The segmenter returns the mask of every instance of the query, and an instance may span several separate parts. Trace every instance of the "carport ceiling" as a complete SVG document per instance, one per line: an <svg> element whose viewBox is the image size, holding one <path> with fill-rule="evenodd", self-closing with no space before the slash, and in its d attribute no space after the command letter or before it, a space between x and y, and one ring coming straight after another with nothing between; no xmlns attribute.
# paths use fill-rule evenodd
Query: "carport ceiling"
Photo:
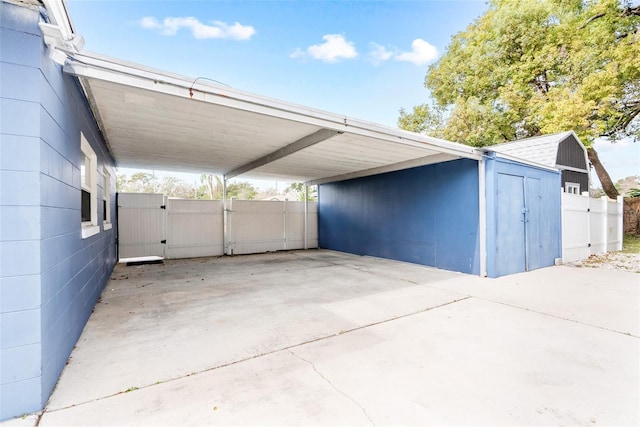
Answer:
<svg viewBox="0 0 640 427"><path fill-rule="evenodd" d="M64 66L64 72L78 77L87 95L91 107L109 147L119 166L218 174L231 178L240 175L257 178L275 178L317 183L368 175L459 158L480 159L480 153L471 147L385 127L335 114L258 96L212 83L204 79L193 79L93 54L74 54Z"/></svg>

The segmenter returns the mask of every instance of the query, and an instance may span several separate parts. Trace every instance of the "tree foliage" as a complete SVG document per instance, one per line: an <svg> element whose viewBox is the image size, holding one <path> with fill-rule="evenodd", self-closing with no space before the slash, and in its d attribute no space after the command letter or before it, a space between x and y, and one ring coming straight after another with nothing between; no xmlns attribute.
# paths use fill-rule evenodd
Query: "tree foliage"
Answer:
<svg viewBox="0 0 640 427"><path fill-rule="evenodd" d="M154 193L163 194L169 197L188 199L222 199L223 195L223 185L220 177L213 175L201 175L199 186L190 184L181 179L170 176L166 176L160 179L153 174L145 172L139 172L132 175L130 178L122 174L117 175L116 182L116 187L118 192L142 193ZM237 199L250 200L256 197L257 191L253 185L247 182L240 182L227 184L227 197Z"/></svg>
<svg viewBox="0 0 640 427"><path fill-rule="evenodd" d="M223 184L222 180L219 176L210 174L204 174L200 176L201 184L202 182L205 186L207 193L209 199L223 199ZM204 198L203 196L199 198Z"/></svg>
<svg viewBox="0 0 640 427"><path fill-rule="evenodd" d="M537 135L574 130L589 149L590 158L601 180L601 166L591 145L596 137L606 137L614 141L623 137L639 137L640 90L640 7L621 0L492 0L487 12L463 31L454 36L445 54L428 69L424 83L432 95L433 103L416 106L411 112L400 110L399 127L475 146L484 146ZM601 183L611 198L613 184Z"/></svg>
<svg viewBox="0 0 640 427"><path fill-rule="evenodd" d="M230 198L245 200L250 200L254 199L257 193L255 187L251 184L247 182L240 182L236 183L232 183L227 185L227 197Z"/></svg>
<svg viewBox="0 0 640 427"><path fill-rule="evenodd" d="M299 201L305 201L305 184L301 182L292 182L284 191L285 194L291 193L295 193ZM308 201L317 201L317 185L313 185L309 186L308 193Z"/></svg>
<svg viewBox="0 0 640 427"><path fill-rule="evenodd" d="M629 176L619 180L615 184L615 185L621 195L628 197L636 197L640 196L639 192L640 184L640 175L633 176Z"/></svg>

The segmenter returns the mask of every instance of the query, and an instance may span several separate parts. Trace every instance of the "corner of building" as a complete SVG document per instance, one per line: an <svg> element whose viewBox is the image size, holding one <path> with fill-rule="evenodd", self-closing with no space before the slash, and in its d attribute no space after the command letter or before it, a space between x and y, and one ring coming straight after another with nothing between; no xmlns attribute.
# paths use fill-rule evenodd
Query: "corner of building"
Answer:
<svg viewBox="0 0 640 427"><path fill-rule="evenodd" d="M0 212L0 312L1 319L0 366L0 421L38 410L44 406L116 262L115 235L117 228L115 209L115 175L113 163L76 79L62 73L62 67L50 59L38 25L43 19L40 8L32 5L1 1L0 42ZM96 154L94 199L95 220L100 232L88 238L82 238L81 201L81 172L84 159L79 145L83 133ZM106 227L105 217L114 220Z"/></svg>

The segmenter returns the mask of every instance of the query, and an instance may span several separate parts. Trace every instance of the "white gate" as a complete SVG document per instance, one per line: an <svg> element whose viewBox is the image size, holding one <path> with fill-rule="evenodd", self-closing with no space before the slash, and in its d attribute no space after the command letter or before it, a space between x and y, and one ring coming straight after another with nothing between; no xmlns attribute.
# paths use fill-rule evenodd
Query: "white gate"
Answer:
<svg viewBox="0 0 640 427"><path fill-rule="evenodd" d="M120 259L153 256L164 257L164 243L165 197L161 194L150 194L118 193L118 242Z"/></svg>
<svg viewBox="0 0 640 427"><path fill-rule="evenodd" d="M166 240L166 259L214 256L222 255L224 251L223 239L223 200L199 200L169 199L167 203Z"/></svg>

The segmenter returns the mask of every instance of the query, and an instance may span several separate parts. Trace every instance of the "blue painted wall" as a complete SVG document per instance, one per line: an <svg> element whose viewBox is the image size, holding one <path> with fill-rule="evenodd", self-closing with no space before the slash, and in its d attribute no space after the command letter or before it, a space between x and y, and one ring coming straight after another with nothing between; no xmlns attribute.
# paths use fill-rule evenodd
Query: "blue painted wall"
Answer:
<svg viewBox="0 0 640 427"><path fill-rule="evenodd" d="M487 271L489 278L554 265L555 259L561 257L561 175L559 171L551 171L491 156L486 161L487 234Z"/></svg>
<svg viewBox="0 0 640 427"><path fill-rule="evenodd" d="M461 272L479 274L478 208L478 161L463 159L362 178L321 185L319 189L318 225L319 247L362 255L368 255L416 263Z"/></svg>
<svg viewBox="0 0 640 427"><path fill-rule="evenodd" d="M98 209L98 222L101 232L84 240L81 235L80 194L80 131L84 134L98 156L98 171L101 175L104 166L113 167L113 162L107 151L77 83L72 77L62 74L61 67L50 60L38 26L41 13L36 9L0 2L0 188L0 373L0 420L40 409L45 403L115 264L115 235L117 224L109 231L102 228L102 209ZM111 173L111 218L115 220L115 173ZM102 200L102 177L98 175L98 201Z"/></svg>

